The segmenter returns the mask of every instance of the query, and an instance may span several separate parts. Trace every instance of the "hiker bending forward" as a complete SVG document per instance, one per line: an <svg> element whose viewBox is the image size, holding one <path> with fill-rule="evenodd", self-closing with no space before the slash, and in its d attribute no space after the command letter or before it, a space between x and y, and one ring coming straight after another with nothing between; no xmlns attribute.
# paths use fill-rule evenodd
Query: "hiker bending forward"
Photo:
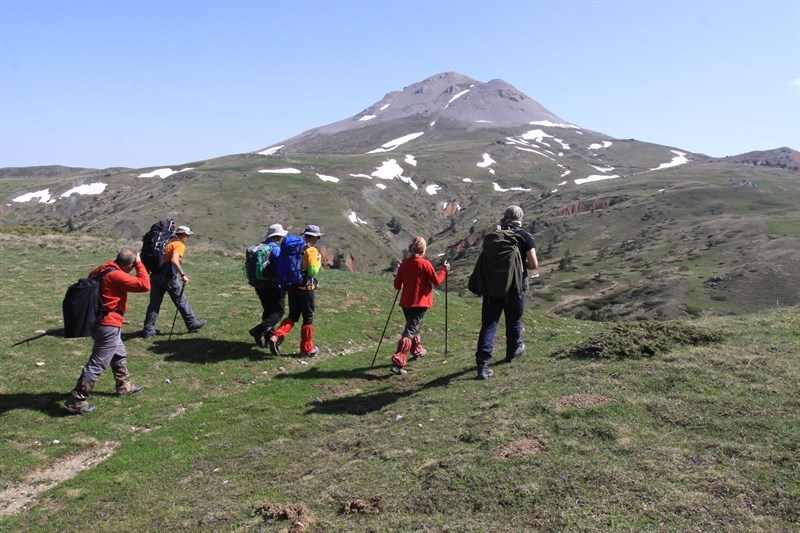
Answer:
<svg viewBox="0 0 800 533"><path fill-rule="evenodd" d="M405 326L397 346L397 352L391 357L392 363L391 372L399 374L406 373L407 356L409 352L414 360L428 353L422 345L420 333L423 319L428 309L432 308L433 294L432 287L440 285L448 274L450 267L449 262L445 261L438 275L430 261L424 258L427 244L424 238L417 236L411 240L408 249L411 255L401 262L394 279L394 286L397 291L403 290L399 301L406 320Z"/></svg>
<svg viewBox="0 0 800 533"><path fill-rule="evenodd" d="M321 258L318 250L315 246L322 234L318 225L306 225L303 236L307 246L303 254L301 267L302 271L302 280L287 287L289 311L289 315L283 320L278 328L268 340L268 346L273 355L280 355L280 347L285 337L302 315L303 322L301 330L300 353L301 357L316 357L319 353L319 347L313 344L313 322L315 307L315 293L318 283L316 277L321 269Z"/></svg>
<svg viewBox="0 0 800 533"><path fill-rule="evenodd" d="M95 277L107 269L112 269L100 280L99 293L103 310L102 317L92 328L93 348L89 359L83 369L75 387L69 394L64 406L69 413L82 414L95 410L95 406L87 402L90 393L105 369L111 366L116 385L116 395L121 396L140 392L144 387L131 383L127 367L127 353L121 337L123 316L127 309L127 292L146 292L150 290L150 278L136 251L130 248L122 248L114 261L110 260L91 272L89 277ZM136 277L129 274L135 267Z"/></svg>
<svg viewBox="0 0 800 533"><path fill-rule="evenodd" d="M196 332L206 324L206 320L197 319L189 303L184 291L184 286L189 283L189 278L181 265L185 252L186 243L191 235L195 235L188 226L178 226L174 236L166 246L164 253L164 264L160 271L153 274L153 285L150 295L150 301L146 311L146 315L143 328L143 336L147 339L156 336L156 323L165 292L169 295L183 319L187 329L191 333Z"/></svg>
<svg viewBox="0 0 800 533"><path fill-rule="evenodd" d="M501 314L505 313L506 335L506 353L505 360L509 362L525 353L525 345L522 340L522 318L528 279L526 270L538 268L534 239L529 233L521 228L524 211L519 206L511 205L505 211L498 231L488 234L484 239L483 249L470 279L469 290L482 296L481 326L477 345L476 358L478 379L487 379L495 373L489 367L497 327Z"/></svg>

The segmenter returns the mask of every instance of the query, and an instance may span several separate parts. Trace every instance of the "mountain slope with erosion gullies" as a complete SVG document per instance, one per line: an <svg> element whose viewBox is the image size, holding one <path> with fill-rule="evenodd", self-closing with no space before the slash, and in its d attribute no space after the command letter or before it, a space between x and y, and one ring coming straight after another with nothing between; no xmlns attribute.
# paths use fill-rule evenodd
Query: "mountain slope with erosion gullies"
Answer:
<svg viewBox="0 0 800 533"><path fill-rule="evenodd" d="M198 232L191 245L235 255L264 235L267 225L278 222L299 233L307 222L320 225L325 233L321 245L326 266L375 273L391 271L413 234L429 239L429 258L437 263L447 256L455 265L448 289L463 291L484 234L493 228L506 205L519 203L526 212L525 222L534 234L541 263L539 278L534 277L531 304L561 314L601 320L735 313L800 302L800 207L800 174L788 165L753 164L748 157L720 159L632 139L617 139L567 123L500 79L482 83L457 73L443 73L389 94L354 117L312 130L260 151L157 168L139 169L37 169L0 169L0 220L4 226L38 226L60 231L92 232L138 241L155 220L172 217ZM759 161L783 161L798 155L781 151L759 154Z"/></svg>

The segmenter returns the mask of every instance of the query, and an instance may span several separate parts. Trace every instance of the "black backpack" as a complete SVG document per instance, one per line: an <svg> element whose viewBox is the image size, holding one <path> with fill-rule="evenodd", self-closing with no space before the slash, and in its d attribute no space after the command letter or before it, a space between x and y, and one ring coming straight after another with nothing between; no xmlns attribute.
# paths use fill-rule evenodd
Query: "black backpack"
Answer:
<svg viewBox="0 0 800 533"><path fill-rule="evenodd" d="M141 260L151 275L160 272L164 262L164 251L167 244L175 234L175 222L171 219L166 219L153 224L150 229L142 238L143 243L140 254Z"/></svg>
<svg viewBox="0 0 800 533"><path fill-rule="evenodd" d="M62 305L65 338L87 337L91 335L92 328L106 314L100 296L100 280L111 271L117 267L109 267L93 277L82 278L68 287Z"/></svg>

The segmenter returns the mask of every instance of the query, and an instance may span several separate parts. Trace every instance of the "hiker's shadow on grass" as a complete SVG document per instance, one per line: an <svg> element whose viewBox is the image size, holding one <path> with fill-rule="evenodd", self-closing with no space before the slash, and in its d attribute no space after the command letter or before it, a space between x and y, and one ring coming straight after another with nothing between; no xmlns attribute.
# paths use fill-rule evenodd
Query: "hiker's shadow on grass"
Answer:
<svg viewBox="0 0 800 533"><path fill-rule="evenodd" d="M277 375L274 379L279 380L290 379L295 380L312 379L310 380L329 379L360 379L366 381L382 381L391 379L392 375L388 373L381 375L377 375L369 371L379 370L379 368L367 367L363 367L346 370L335 370L331 371L321 370L315 366L303 371ZM291 356L291 354L286 355Z"/></svg>
<svg viewBox="0 0 800 533"><path fill-rule="evenodd" d="M350 396L319 401L306 411L306 414L340 414L363 415L379 410L397 401L411 396L420 391L436 387L448 386L450 382L467 374L474 372L474 368L466 368L460 371L452 373L404 390L394 390L355 394ZM394 376L390 374L384 377L376 377L381 380L392 379L407 379L404 377ZM344 372L343 378L349 373ZM314 369L310 369L306 372L310 372ZM296 376L286 376L287 378Z"/></svg>
<svg viewBox="0 0 800 533"><path fill-rule="evenodd" d="M184 362L200 364L219 362L227 360L242 359L246 358L253 361L263 360L266 354L258 349L254 344L241 341L226 341L197 337L186 338L180 337L172 339L156 340L148 349L154 353L164 355L164 360L168 362Z"/></svg>
<svg viewBox="0 0 800 533"><path fill-rule="evenodd" d="M22 393L0 394L0 415L12 410L13 409L23 409L39 411L51 417L59 417L68 416L68 413L63 409L62 405L67 396L66 392L44 392L40 393Z"/></svg>

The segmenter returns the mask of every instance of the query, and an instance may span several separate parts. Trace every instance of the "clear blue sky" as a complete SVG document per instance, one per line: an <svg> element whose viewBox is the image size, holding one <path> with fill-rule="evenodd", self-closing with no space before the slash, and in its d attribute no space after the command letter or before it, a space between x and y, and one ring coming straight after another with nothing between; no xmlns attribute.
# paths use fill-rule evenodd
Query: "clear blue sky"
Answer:
<svg viewBox="0 0 800 533"><path fill-rule="evenodd" d="M619 138L634 138L718 157L787 146L800 151L800 0L718 1L403 1L339 1L143 0L0 0L0 167L56 164L87 167L159 167L261 149L314 127L350 117L392 92L440 72L455 71L484 82L498 78L506 81L566 121Z"/></svg>

